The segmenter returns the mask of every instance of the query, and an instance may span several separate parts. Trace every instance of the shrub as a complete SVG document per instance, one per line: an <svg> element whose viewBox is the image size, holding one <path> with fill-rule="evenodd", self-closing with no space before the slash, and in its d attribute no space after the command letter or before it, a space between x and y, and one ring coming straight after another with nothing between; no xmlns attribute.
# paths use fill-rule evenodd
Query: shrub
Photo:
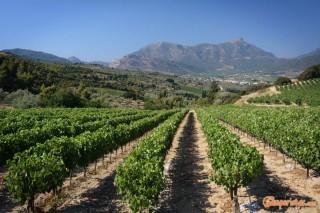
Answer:
<svg viewBox="0 0 320 213"><path fill-rule="evenodd" d="M40 102L39 95L35 95L30 92L27 90L20 90L20 89L18 90L10 93L5 97L4 102L10 104L11 104L16 108L23 108L23 109L27 108L38 107L40 106Z"/></svg>
<svg viewBox="0 0 320 213"><path fill-rule="evenodd" d="M302 104L302 99L301 98L297 98L295 101L295 103L299 106L303 105Z"/></svg>
<svg viewBox="0 0 320 213"><path fill-rule="evenodd" d="M290 78L281 76L282 77L280 77L273 83L276 85L280 86L285 85L293 83L292 82Z"/></svg>
<svg viewBox="0 0 320 213"><path fill-rule="evenodd" d="M291 103L289 99L285 98L285 100L284 98L282 102L286 105L290 105Z"/></svg>
<svg viewBox="0 0 320 213"><path fill-rule="evenodd" d="M5 92L1 87L0 90L0 101L3 101L8 94L8 92Z"/></svg>
<svg viewBox="0 0 320 213"><path fill-rule="evenodd" d="M320 78L320 64L319 64L317 65L316 65L309 67L296 78L301 81L310 79L319 78Z"/></svg>

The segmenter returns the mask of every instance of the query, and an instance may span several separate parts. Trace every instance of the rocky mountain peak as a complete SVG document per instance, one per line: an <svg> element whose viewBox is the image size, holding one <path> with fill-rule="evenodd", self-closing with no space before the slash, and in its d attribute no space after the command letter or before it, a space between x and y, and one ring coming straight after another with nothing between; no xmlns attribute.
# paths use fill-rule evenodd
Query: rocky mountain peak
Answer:
<svg viewBox="0 0 320 213"><path fill-rule="evenodd" d="M82 63L82 61L78 58L74 56L70 57L69 56L68 60L73 63Z"/></svg>
<svg viewBox="0 0 320 213"><path fill-rule="evenodd" d="M227 72L229 73L266 71L280 69L288 67L292 70L291 65L294 61L281 60L271 53L263 50L247 42L242 38L238 38L228 42L217 44L212 44L204 43L192 46L184 46L179 44L167 42L159 42L148 45L135 52L128 55L120 59L112 61L111 67L122 69L135 70L142 70L162 72L169 72L177 74L196 73L202 73ZM305 66L299 66L303 68ZM305 64L309 65L310 63Z"/></svg>

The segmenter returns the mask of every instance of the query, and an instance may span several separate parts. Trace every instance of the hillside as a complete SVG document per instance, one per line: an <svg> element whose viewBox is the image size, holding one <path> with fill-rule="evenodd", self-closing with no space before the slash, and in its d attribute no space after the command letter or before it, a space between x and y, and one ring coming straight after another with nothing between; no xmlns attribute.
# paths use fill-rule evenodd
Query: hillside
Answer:
<svg viewBox="0 0 320 213"><path fill-rule="evenodd" d="M78 95L83 99L103 101L107 106L124 107L136 107L143 108L143 106L151 108L171 108L177 106L186 106L190 101L198 99L201 95L202 90L199 88L204 87L203 83L195 80L187 80L174 75L167 75L158 73L130 72L122 70L109 68L99 65L75 64L66 64L44 63L20 58L10 55L0 54L0 88L5 92L14 92L18 90L27 90L33 94L37 95L45 91L49 94L53 92L64 95L67 90ZM60 98L55 101L59 102ZM82 91L80 95L79 89Z"/></svg>
<svg viewBox="0 0 320 213"><path fill-rule="evenodd" d="M301 81L289 85L281 86L276 86L276 92L262 95L259 97L252 97L247 101L250 103L275 104L283 104L288 105L295 104L300 106L304 104L311 106L320 106L320 98L319 94L320 88L320 79L311 79L313 80Z"/></svg>
<svg viewBox="0 0 320 213"><path fill-rule="evenodd" d="M251 44L241 38L232 41L219 44L201 44L193 46L185 46L173 43L163 42L151 44L135 52L113 61L111 67L123 69L149 71L168 72L178 74L196 74L203 73L215 75L252 72L261 72L265 74L277 74L289 71L291 72L300 71L313 64L320 62L320 55L312 53L293 59L284 59L278 58L273 54L263 50Z"/></svg>
<svg viewBox="0 0 320 213"><path fill-rule="evenodd" d="M12 54L16 56L17 56L28 59L42 61L56 62L65 63L69 63L71 62L67 59L51 54L39 51L36 51L24 49L15 48L17 49L11 49L1 50L4 52Z"/></svg>

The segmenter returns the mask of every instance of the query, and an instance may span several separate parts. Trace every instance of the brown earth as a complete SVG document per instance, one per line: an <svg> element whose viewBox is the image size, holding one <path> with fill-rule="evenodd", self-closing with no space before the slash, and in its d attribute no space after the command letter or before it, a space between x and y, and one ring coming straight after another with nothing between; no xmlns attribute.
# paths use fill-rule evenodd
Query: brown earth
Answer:
<svg viewBox="0 0 320 213"><path fill-rule="evenodd" d="M173 145L166 158L167 186L161 195L159 208L155 212L222 212L226 209L230 209L230 200L227 193L220 187L210 181L210 176L212 172L210 161L207 154L208 150L208 145L204 134L201 129L201 125L197 119L194 111L190 111L190 112L180 126L173 141Z"/></svg>
<svg viewBox="0 0 320 213"><path fill-rule="evenodd" d="M235 102L235 105L239 105L248 104L247 100L248 101L251 97L252 98L268 95L272 95L275 94L280 93L280 92L276 90L275 86L271 86L273 87L270 87L264 90L256 92L246 95L242 96L240 99Z"/></svg>

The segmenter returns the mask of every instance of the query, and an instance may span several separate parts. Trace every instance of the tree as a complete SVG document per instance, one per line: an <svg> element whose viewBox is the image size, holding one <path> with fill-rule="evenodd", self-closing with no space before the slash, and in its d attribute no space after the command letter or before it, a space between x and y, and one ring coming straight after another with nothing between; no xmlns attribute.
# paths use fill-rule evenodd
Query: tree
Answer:
<svg viewBox="0 0 320 213"><path fill-rule="evenodd" d="M291 79L287 77L281 76L282 77L278 77L276 81L273 83L276 85L281 86L285 85L290 84L292 83Z"/></svg>
<svg viewBox="0 0 320 213"><path fill-rule="evenodd" d="M218 81L212 81L208 92L207 99L208 97L208 101L211 105L213 103L216 96L216 93L220 91L220 88L217 82Z"/></svg>

